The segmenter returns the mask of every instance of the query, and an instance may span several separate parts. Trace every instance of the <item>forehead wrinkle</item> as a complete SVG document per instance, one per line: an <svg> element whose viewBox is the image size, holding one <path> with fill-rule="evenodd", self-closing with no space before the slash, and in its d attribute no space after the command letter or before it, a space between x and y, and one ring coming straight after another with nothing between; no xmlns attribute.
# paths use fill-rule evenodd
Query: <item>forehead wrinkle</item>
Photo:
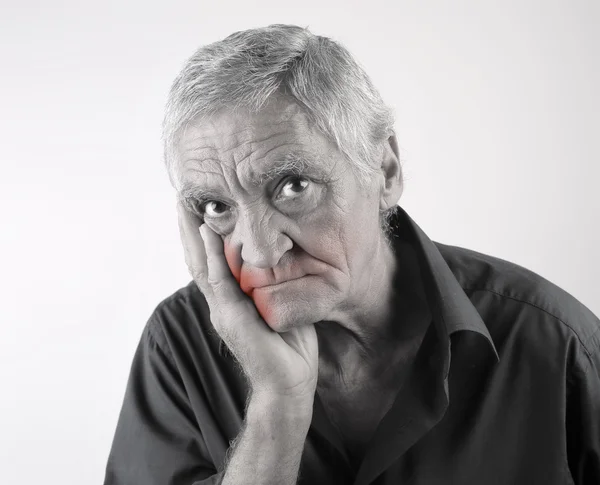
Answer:
<svg viewBox="0 0 600 485"><path fill-rule="evenodd" d="M307 125L304 113L285 113L289 115L264 123L250 123L239 129L232 125L236 131L218 132L219 119L210 124L210 132L202 131L202 124L196 126L197 136L193 136L193 131L189 130L181 152L189 157L185 162L196 162L197 167L190 167L186 171L197 174L208 173L223 177L223 170L228 169L237 175L240 182L245 174L251 186L262 185L266 179L270 179L284 172L299 173L309 167L314 167L313 171L326 178L326 166L313 160L321 158L312 154L312 150L305 149L301 140L305 139ZM259 161L267 158L273 151L278 150L285 152L287 147L288 153L273 162L262 163ZM268 143L279 137L286 137L287 144ZM216 170L202 170L199 165L206 167L207 163ZM268 145L266 151L262 152L264 145ZM222 149L217 148L219 144L224 145ZM303 115L297 120L296 114ZM263 137L258 137L262 133Z"/></svg>
<svg viewBox="0 0 600 485"><path fill-rule="evenodd" d="M255 153L260 149L259 147L270 140L279 136L286 136L286 131L278 133L273 133L263 138L243 141L235 140L236 142L225 148L219 149L214 146L201 145L188 148L183 151L183 154L189 154L190 158L186 158L184 162L192 161L202 163L209 161L213 161L224 167L234 170L239 169L241 164L247 160L251 160L255 158ZM268 150L267 153L272 150L285 145L278 145L273 148ZM211 137L202 137L205 139L215 139ZM249 128L242 131L249 131Z"/></svg>
<svg viewBox="0 0 600 485"><path fill-rule="evenodd" d="M215 196L217 192L221 192L221 187L217 190L210 188L202 188L199 183L198 179L209 174L213 174L222 177L222 174L217 172L202 170L193 167L185 170L185 174L189 176L191 174L196 175L196 177L192 176L186 180L184 179L178 191L178 197L181 199L192 198L199 199L210 195ZM222 184L216 184L220 186Z"/></svg>
<svg viewBox="0 0 600 485"><path fill-rule="evenodd" d="M274 125L277 126L285 123L289 123L289 120L282 120L265 123L255 124L251 123L247 126L238 130L224 133L214 128L214 133L196 136L189 140L185 140L183 143L184 152L193 151L220 151L214 146L220 143L212 144L202 144L207 140L209 141L234 139L233 145L227 148L227 143L222 143L225 147L222 151L230 151L247 144L260 143L267 141L271 138L289 133L290 130L283 130L277 133L273 133L261 139L252 140L252 136L249 140L239 142L239 135L249 132L253 135L262 128ZM198 128L201 129L200 125Z"/></svg>
<svg viewBox="0 0 600 485"><path fill-rule="evenodd" d="M270 152L288 145L296 144L297 134L293 131L282 129L284 130L268 133L260 137L258 133L261 129L277 123L265 123L257 126L258 129L252 129L254 137L241 142L226 151L238 149L241 152L239 157L236 159L234 154L234 159L237 167L243 162L250 159L262 159ZM275 143L268 143L280 137L284 137L286 140L293 137L293 141L285 141L281 144ZM262 147L266 145L271 147L261 153Z"/></svg>
<svg viewBox="0 0 600 485"><path fill-rule="evenodd" d="M249 182L250 186L255 187L260 184L264 178L263 171L259 167L266 163L261 161L266 160L270 153L276 150L285 150L286 147L293 147L293 151L302 152L297 147L301 145L296 141L297 137L296 133L286 130L282 130L274 133L268 133L264 136L244 141L220 152L221 156L226 153L230 154L230 164L221 161L221 166L226 166L238 175L240 182L246 178ZM279 143L273 142L278 138L284 138L283 143ZM269 167L270 163L266 162L268 172L272 173L273 169ZM286 166L291 166L290 160L286 159ZM299 155L294 157L294 159L300 159ZM259 125L260 129L266 125ZM288 141L291 136L293 141ZM278 161L277 166L282 165ZM266 126L276 124L270 123ZM296 165L298 165L298 160L296 160ZM253 130L255 135L258 134ZM266 150L263 148L267 146Z"/></svg>
<svg viewBox="0 0 600 485"><path fill-rule="evenodd" d="M307 172L316 172L324 181L328 180L329 174L325 171L321 165L315 162L310 154L303 150L294 150L286 153L283 157L276 159L263 170L252 170L252 172L248 177L253 188L257 188L276 177L282 174L294 173L300 175ZM198 181L189 181L184 183L179 196L186 198L218 197L221 189L216 190L211 188L202 188L198 186ZM186 171L201 175L214 174L222 178L223 174L219 172L208 171L193 167Z"/></svg>
<svg viewBox="0 0 600 485"><path fill-rule="evenodd" d="M198 174L203 175L211 174L216 175L222 177L222 173L218 171L204 170L201 169L196 167L191 167L187 169L186 168L186 172L194 174Z"/></svg>
<svg viewBox="0 0 600 485"><path fill-rule="evenodd" d="M231 171L235 171L235 168L230 166L221 160L216 158L191 158L183 161L183 169L184 173L190 172L195 173L203 173L212 174L216 175L223 176L223 169L227 169ZM190 166L188 162L196 162L196 164ZM215 167L214 170L210 170L210 167ZM208 169L201 168L203 167L208 167Z"/></svg>
<svg viewBox="0 0 600 485"><path fill-rule="evenodd" d="M276 113L279 117L273 120L264 121L257 123L251 119L244 122L244 126L236 129L235 125L235 121L226 123L227 128L236 130L223 132L218 126L220 118L204 120L213 132L206 135L206 131L202 130L204 123L201 122L188 128L181 140L186 145L200 143L206 140L237 138L241 135L250 132L254 135L263 128L276 127L282 130L278 133L274 133L264 138L256 141L260 142L265 141L274 136L287 133L295 132L300 127L307 127L308 125L305 113L301 111L291 113L290 116L283 117L281 111ZM195 128L198 133L190 139L186 138L195 131L189 128ZM290 125L292 130L280 127L285 124ZM297 119L296 115L300 115L301 119ZM206 148L212 148L209 143ZM196 147L190 148L195 149Z"/></svg>
<svg viewBox="0 0 600 485"><path fill-rule="evenodd" d="M249 131L253 127L247 126L236 131L224 133L220 130L213 126L213 133L204 135L203 136L202 131L194 136L188 140L186 135L189 135L192 130L186 130L185 134L181 138L181 143L184 143L184 145L189 145L201 142L205 140L212 140L219 139L228 138L232 136L236 136L244 132ZM202 130L202 124L200 124L195 126L196 131ZM205 145L207 149L214 148L209 145ZM197 148L201 148L204 146L201 145Z"/></svg>
<svg viewBox="0 0 600 485"><path fill-rule="evenodd" d="M197 120L187 125L179 141L187 151L204 148L214 149L213 143L204 144L206 141L225 140L232 138L239 138L239 136L251 131L250 139L263 129L275 128L280 133L273 133L264 138L254 141L263 142L274 136L281 134L296 132L300 129L308 127L308 118L306 114L294 101L282 107L276 104L269 103L264 110L266 113L271 112L274 116L256 123L256 113L238 113L227 110L210 117ZM281 127L288 124L290 128ZM234 144L239 147L239 142ZM222 143L224 147L228 143ZM233 114L233 118L228 117ZM226 130L221 129L225 126Z"/></svg>
<svg viewBox="0 0 600 485"><path fill-rule="evenodd" d="M261 178L263 173L270 170L270 166L279 161L268 160L269 154L276 150L285 150L285 147L292 147L296 145L295 143L285 143L283 144L275 145L261 153L257 153L256 149L252 150L247 156L237 161L236 171L240 173L240 180L244 174L246 179L248 179L251 185L256 185L257 179Z"/></svg>
<svg viewBox="0 0 600 485"><path fill-rule="evenodd" d="M220 167L234 170L234 167L219 158L220 153L217 149L209 147L204 147L187 150L183 153L189 153L189 157L182 157L182 163L184 166L190 162L195 162L199 165L204 165L213 163ZM206 156L202 154L206 152Z"/></svg>

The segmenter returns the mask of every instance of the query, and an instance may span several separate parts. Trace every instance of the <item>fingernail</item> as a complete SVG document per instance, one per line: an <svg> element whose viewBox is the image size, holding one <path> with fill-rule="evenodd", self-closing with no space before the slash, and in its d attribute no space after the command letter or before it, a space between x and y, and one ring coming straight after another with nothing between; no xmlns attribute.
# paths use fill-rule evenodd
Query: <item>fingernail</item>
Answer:
<svg viewBox="0 0 600 485"><path fill-rule="evenodd" d="M204 228L204 224L201 224L199 228L199 232L203 240L204 240L204 233L205 229L202 228Z"/></svg>

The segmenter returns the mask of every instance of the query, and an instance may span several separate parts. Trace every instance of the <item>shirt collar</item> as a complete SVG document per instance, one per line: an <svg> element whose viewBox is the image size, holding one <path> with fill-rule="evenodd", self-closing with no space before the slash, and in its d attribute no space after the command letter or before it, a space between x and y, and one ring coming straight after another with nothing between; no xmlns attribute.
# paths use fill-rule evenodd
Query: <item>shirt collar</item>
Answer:
<svg viewBox="0 0 600 485"><path fill-rule="evenodd" d="M398 393L392 406L377 427L362 462L354 464L346 452L341 436L329 420L318 392L316 393L311 426L339 451L356 477L354 483L360 485L372 483L377 477L441 421L449 405L449 388L452 380L454 390L470 385L477 387L476 372L486 371L487 365L472 365L492 354L498 359L498 355L486 325L465 293L437 247L403 209L399 207L390 222L395 249L400 247L400 241L408 241L417 256L425 293L433 323L428 326L418 351L403 381L399 383ZM450 376L451 352L453 372ZM452 333L457 337L450 341Z"/></svg>
<svg viewBox="0 0 600 485"><path fill-rule="evenodd" d="M486 325L457 280L436 245L402 207L398 206L397 211L391 219L392 238L402 238L409 241L417 255L428 303L439 335L444 340L448 340L453 333L461 331L469 331L478 333L487 341L497 361L499 360L498 353Z"/></svg>

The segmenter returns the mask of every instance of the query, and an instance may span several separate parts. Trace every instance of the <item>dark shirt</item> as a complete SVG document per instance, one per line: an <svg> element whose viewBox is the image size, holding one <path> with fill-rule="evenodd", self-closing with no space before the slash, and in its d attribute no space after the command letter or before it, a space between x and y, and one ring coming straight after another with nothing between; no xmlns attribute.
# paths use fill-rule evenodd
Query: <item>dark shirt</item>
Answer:
<svg viewBox="0 0 600 485"><path fill-rule="evenodd" d="M336 430L327 415L317 392L297 482L308 485L331 484L404 484L517 485L600 484L600 321L579 301L544 278L516 264L466 249L431 241L402 208L392 222L395 243L407 240L415 250L432 318L416 358L392 406L379 425L361 462L350 459ZM228 447L243 425L248 387L243 374L210 324L208 306L193 281L159 304L145 327L133 362L106 470L105 485L204 485L221 483Z"/></svg>

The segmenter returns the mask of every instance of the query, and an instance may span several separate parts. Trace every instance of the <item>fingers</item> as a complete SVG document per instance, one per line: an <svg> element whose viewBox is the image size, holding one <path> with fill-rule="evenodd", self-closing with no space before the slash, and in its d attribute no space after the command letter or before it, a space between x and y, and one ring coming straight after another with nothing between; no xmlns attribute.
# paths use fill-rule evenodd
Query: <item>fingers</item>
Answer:
<svg viewBox="0 0 600 485"><path fill-rule="evenodd" d="M224 254L224 247L221 237L200 221L198 217L191 213L179 201L177 205L180 234L189 271L195 282L202 292L209 306L212 325L240 362L247 361L251 349L264 348L265 343L276 338L276 333L272 332L261 318L252 301L242 290L232 274Z"/></svg>
<svg viewBox="0 0 600 485"><path fill-rule="evenodd" d="M177 202L178 221L181 240L184 250L185 260L190 274L204 295L209 299L211 295L210 286L207 281L208 277L208 269L206 263L206 253L203 241L199 233L198 229L200 225L200 221L198 217L188 211L181 202Z"/></svg>
<svg viewBox="0 0 600 485"><path fill-rule="evenodd" d="M211 320L217 331L240 362L246 362L252 357L252 353L265 348L266 343L275 341L278 337L261 318L252 301L242 290L229 268L224 252L224 246L221 237L213 231L204 223L200 229L206 251L208 274L207 279L213 300L208 302L211 307L211 315L214 309L215 315Z"/></svg>
<svg viewBox="0 0 600 485"><path fill-rule="evenodd" d="M214 232L204 223L200 228L200 234L205 244L208 272L208 282L215 296L217 304L235 304L247 301L247 297L243 292L232 274L227 262L224 252L224 246L221 237Z"/></svg>

